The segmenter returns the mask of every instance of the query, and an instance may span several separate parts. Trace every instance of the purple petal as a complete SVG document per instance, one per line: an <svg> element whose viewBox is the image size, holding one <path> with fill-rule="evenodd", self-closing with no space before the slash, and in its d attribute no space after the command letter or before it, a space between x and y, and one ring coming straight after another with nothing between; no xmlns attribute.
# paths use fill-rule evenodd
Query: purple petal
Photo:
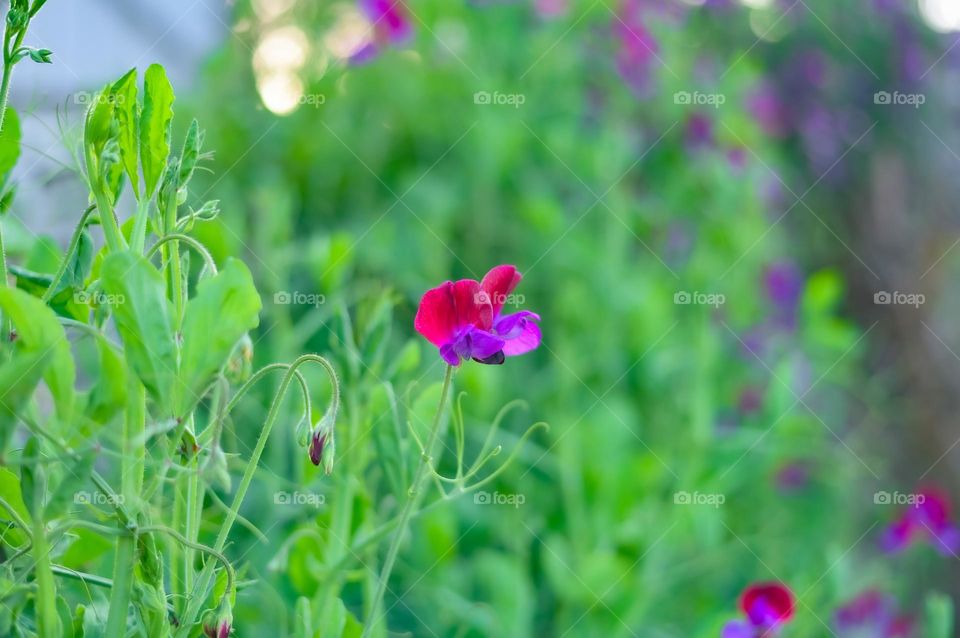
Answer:
<svg viewBox="0 0 960 638"><path fill-rule="evenodd" d="M880 543L883 550L887 552L897 552L909 545L915 528L909 519L901 519L890 524L883 533Z"/></svg>
<svg viewBox="0 0 960 638"><path fill-rule="evenodd" d="M936 531L936 533L931 533L931 541L935 549L944 556L952 556L956 557L959 549L960 551L960 529L952 526L947 526Z"/></svg>
<svg viewBox="0 0 960 638"><path fill-rule="evenodd" d="M443 345L439 349L440 354L445 362L452 366L458 366L461 360L454 347L454 343L452 342Z"/></svg>
<svg viewBox="0 0 960 638"><path fill-rule="evenodd" d="M755 638L755 632L753 626L747 622L741 620L729 621L724 627L721 634L721 638Z"/></svg>
<svg viewBox="0 0 960 638"><path fill-rule="evenodd" d="M497 335L482 330L474 329L467 334L469 357L479 359L485 359L495 354L504 348L505 344L505 340Z"/></svg>
<svg viewBox="0 0 960 638"><path fill-rule="evenodd" d="M494 332L502 337L505 341L503 351L506 356L515 356L523 354L537 348L541 341L541 332L536 322L540 319L539 315L528 311L523 311L497 318L494 323Z"/></svg>

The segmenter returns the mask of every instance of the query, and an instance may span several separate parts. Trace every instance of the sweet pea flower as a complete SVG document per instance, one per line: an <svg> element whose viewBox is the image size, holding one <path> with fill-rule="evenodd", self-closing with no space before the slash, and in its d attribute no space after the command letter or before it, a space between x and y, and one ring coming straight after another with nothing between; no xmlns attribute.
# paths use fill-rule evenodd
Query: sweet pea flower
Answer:
<svg viewBox="0 0 960 638"><path fill-rule="evenodd" d="M747 619L730 621L723 628L720 638L772 638L777 635L782 627L794 616L794 600L792 592L784 584L772 582L753 584L745 589L740 598L739 607Z"/></svg>
<svg viewBox="0 0 960 638"><path fill-rule="evenodd" d="M936 488L926 488L916 495L914 503L906 508L897 519L888 526L881 539L881 545L884 550L893 553L903 550L916 541L926 541L940 553L946 556L955 556L960 549L960 529L951 522L951 506L946 494Z"/></svg>
<svg viewBox="0 0 960 638"><path fill-rule="evenodd" d="M415 329L438 348L441 358L451 366L457 366L466 358L485 364L503 364L505 357L523 354L538 347L541 340L538 315L528 310L510 314L501 314L504 304L522 277L513 265L500 265L490 270L480 282L469 279L445 282L438 287L428 290L422 297L414 322Z"/></svg>
<svg viewBox="0 0 960 638"><path fill-rule="evenodd" d="M910 638L913 634L913 622L910 617L898 614L896 602L892 597L875 590L866 590L838 609L834 617L834 625L840 638Z"/></svg>
<svg viewBox="0 0 960 638"><path fill-rule="evenodd" d="M390 45L398 45L408 41L412 34L412 27L403 0L359 0L358 5L360 10L371 24L370 28L373 34L373 38L350 58L355 63L365 62L375 57L380 49Z"/></svg>

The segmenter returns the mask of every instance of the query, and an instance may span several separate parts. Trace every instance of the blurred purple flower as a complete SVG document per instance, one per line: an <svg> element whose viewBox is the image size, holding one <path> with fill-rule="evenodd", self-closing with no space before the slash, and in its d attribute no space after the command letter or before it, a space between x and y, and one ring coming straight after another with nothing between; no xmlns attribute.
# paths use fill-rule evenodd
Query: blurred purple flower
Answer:
<svg viewBox="0 0 960 638"><path fill-rule="evenodd" d="M881 538L881 546L885 551L893 553L903 550L918 540L926 541L940 553L947 556L955 556L960 547L960 530L951 520L951 506L948 496L937 488L925 488L915 495L914 502L903 511L898 518L888 525Z"/></svg>
<svg viewBox="0 0 960 638"><path fill-rule="evenodd" d="M616 60L617 69L626 84L637 94L643 95L649 92L653 68L658 61L659 46L644 22L643 10L647 7L643 0L624 0L612 23L613 34L619 45Z"/></svg>
<svg viewBox="0 0 960 638"><path fill-rule="evenodd" d="M756 412L762 407L763 399L763 394L762 389L753 386L749 386L742 389L738 397L737 407L741 414L751 414Z"/></svg>
<svg viewBox="0 0 960 638"><path fill-rule="evenodd" d="M740 173L745 169L747 164L747 155L746 150L742 147L733 147L726 152L728 163L735 173Z"/></svg>
<svg viewBox="0 0 960 638"><path fill-rule="evenodd" d="M535 0L535 7L537 12L541 17L550 19L559 17L566 14L569 9L569 4L568 0Z"/></svg>
<svg viewBox="0 0 960 638"><path fill-rule="evenodd" d="M797 266L790 262L783 261L775 263L767 267L764 273L764 284L767 296L773 304L775 309L775 320L792 328L796 313L803 290L804 284L803 274Z"/></svg>
<svg viewBox="0 0 960 638"><path fill-rule="evenodd" d="M761 83L753 93L748 96L746 102L747 110L757 121L762 130L770 136L781 138L786 136L789 132L786 108L775 87L771 82L767 81Z"/></svg>
<svg viewBox="0 0 960 638"><path fill-rule="evenodd" d="M688 150L697 150L712 145L713 141L713 122L709 115L699 112L695 112L688 117L685 126L685 135L686 145Z"/></svg>
<svg viewBox="0 0 960 638"><path fill-rule="evenodd" d="M834 625L840 638L908 638L912 633L913 623L910 617L898 614L896 601L890 596L875 590L867 590L839 608L834 617Z"/></svg>
<svg viewBox="0 0 960 638"><path fill-rule="evenodd" d="M807 464L801 461L791 461L781 467L776 475L776 486L783 492L792 492L804 489L809 483L810 473Z"/></svg>

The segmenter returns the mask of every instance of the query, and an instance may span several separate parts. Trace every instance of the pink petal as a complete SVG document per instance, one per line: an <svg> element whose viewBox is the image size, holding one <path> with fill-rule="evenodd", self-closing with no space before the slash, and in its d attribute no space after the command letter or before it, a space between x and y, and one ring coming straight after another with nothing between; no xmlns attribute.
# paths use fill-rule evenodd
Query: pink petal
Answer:
<svg viewBox="0 0 960 638"><path fill-rule="evenodd" d="M499 265L490 270L483 279L479 286L488 296L492 305L494 315L498 314L508 295L512 292L522 279L521 275L513 265Z"/></svg>
<svg viewBox="0 0 960 638"><path fill-rule="evenodd" d="M453 283L453 297L457 321L456 328L462 328L468 326L473 326L488 331L493 322L493 311L490 301L481 292L480 285L476 280L464 279Z"/></svg>
<svg viewBox="0 0 960 638"><path fill-rule="evenodd" d="M454 282L447 281L439 286L429 290L424 294L420 302L414 322L415 329L429 341L439 347L453 339L458 324L456 307L454 301Z"/></svg>

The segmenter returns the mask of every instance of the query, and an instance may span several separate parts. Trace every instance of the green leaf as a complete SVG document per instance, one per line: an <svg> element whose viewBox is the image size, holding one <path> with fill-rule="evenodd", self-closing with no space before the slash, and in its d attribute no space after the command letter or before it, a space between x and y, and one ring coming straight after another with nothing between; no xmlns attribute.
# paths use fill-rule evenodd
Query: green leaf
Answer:
<svg viewBox="0 0 960 638"><path fill-rule="evenodd" d="M119 126L118 139L122 165L130 181L135 195L139 198L138 149L140 108L137 99L137 72L135 68L129 71L113 85L112 92L115 97L115 114Z"/></svg>
<svg viewBox="0 0 960 638"><path fill-rule="evenodd" d="M19 414L33 394L50 360L49 351L18 353L0 367L0 449L5 449L17 423Z"/></svg>
<svg viewBox="0 0 960 638"><path fill-rule="evenodd" d="M88 476L93 466L94 458L94 453L92 447L80 456L68 458L58 484L56 488L48 491L46 504L43 517L45 521L51 521L61 516L73 501L77 493L78 481L82 478Z"/></svg>
<svg viewBox="0 0 960 638"><path fill-rule="evenodd" d="M170 152L170 125L173 114L172 107L174 100L173 90L162 66L154 64L147 69L144 80L144 102L140 122L140 159L145 185L145 196L152 195L163 172Z"/></svg>
<svg viewBox="0 0 960 638"><path fill-rule="evenodd" d="M188 302L185 310L182 333L183 341L181 356L180 382L177 389L176 416L183 416L198 400L214 376L227 362L236 343L249 331L257 326L261 302L249 270L240 260L229 259L220 273L199 283L197 295Z"/></svg>
<svg viewBox="0 0 960 638"><path fill-rule="evenodd" d="M155 401L165 404L169 399L176 375L176 353L173 326L162 276L145 258L128 251L110 253L104 260L101 267L101 282L122 340L127 361Z"/></svg>
<svg viewBox="0 0 960 638"><path fill-rule="evenodd" d="M26 524L30 525L32 518L24 502L22 497L19 477L7 468L0 466L0 496L23 520ZM27 536L15 525L3 535L3 540L8 541L16 546L20 546L27 542ZM9 520L9 515L4 508L0 508L0 519Z"/></svg>
<svg viewBox="0 0 960 638"><path fill-rule="evenodd" d="M69 343L64 330L53 311L38 299L23 291L15 288L0 288L0 309L10 320L15 327L17 332L16 345L18 352L50 357L43 373L43 377L54 399L57 416L65 423L70 419L73 402L75 369ZM4 392L3 386L0 386L0 392Z"/></svg>
<svg viewBox="0 0 960 638"><path fill-rule="evenodd" d="M21 130L18 116L16 112L12 107L7 107L2 128L0 131L0 176L7 173L15 166L20 154L20 148Z"/></svg>
<svg viewBox="0 0 960 638"><path fill-rule="evenodd" d="M94 421L105 424L109 422L112 418L121 413L127 397L127 367L122 358L113 348L105 338L99 337L97 341L100 369L98 380L91 390L86 414Z"/></svg>

